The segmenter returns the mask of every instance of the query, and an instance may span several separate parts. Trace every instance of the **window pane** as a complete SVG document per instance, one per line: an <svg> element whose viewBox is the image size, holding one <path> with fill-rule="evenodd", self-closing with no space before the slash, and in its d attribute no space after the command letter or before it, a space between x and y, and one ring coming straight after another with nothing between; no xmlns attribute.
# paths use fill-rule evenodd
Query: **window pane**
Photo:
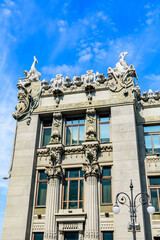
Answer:
<svg viewBox="0 0 160 240"><path fill-rule="evenodd" d="M44 172L40 172L40 176L39 179L42 180L47 180L47 174Z"/></svg>
<svg viewBox="0 0 160 240"><path fill-rule="evenodd" d="M111 203L112 202L111 199L111 179L103 179L102 182L102 203Z"/></svg>
<svg viewBox="0 0 160 240"><path fill-rule="evenodd" d="M105 142L109 142L110 141L109 132L109 124L100 124L100 134L101 140L100 138L101 143Z"/></svg>
<svg viewBox="0 0 160 240"><path fill-rule="evenodd" d="M85 120L83 119L79 119L79 122L80 124L84 124Z"/></svg>
<svg viewBox="0 0 160 240"><path fill-rule="evenodd" d="M79 208L83 208L83 202L79 202Z"/></svg>
<svg viewBox="0 0 160 240"><path fill-rule="evenodd" d="M45 205L46 203L46 197L47 185L46 181L45 183L40 182L39 184L38 195L37 205Z"/></svg>
<svg viewBox="0 0 160 240"><path fill-rule="evenodd" d="M43 132L43 141L42 146L47 146L45 145L49 144L51 136L51 128L47 128L49 129L44 129Z"/></svg>
<svg viewBox="0 0 160 240"><path fill-rule="evenodd" d="M111 168L103 168L103 174L101 175L106 176L111 176Z"/></svg>
<svg viewBox="0 0 160 240"><path fill-rule="evenodd" d="M80 177L83 177L83 172L84 171L80 170Z"/></svg>
<svg viewBox="0 0 160 240"><path fill-rule="evenodd" d="M150 179L150 183L151 187L153 185L159 185L160 187L160 177L151 177Z"/></svg>
<svg viewBox="0 0 160 240"><path fill-rule="evenodd" d="M103 240L113 240L113 232L103 232Z"/></svg>
<svg viewBox="0 0 160 240"><path fill-rule="evenodd" d="M83 180L80 180L80 195L79 200L83 200Z"/></svg>
<svg viewBox="0 0 160 240"><path fill-rule="evenodd" d="M83 144L81 143L84 142L84 126L79 126L79 144Z"/></svg>
<svg viewBox="0 0 160 240"><path fill-rule="evenodd" d="M155 211L158 212L159 210L158 202L157 189L150 189L151 191L151 197L152 203L155 208Z"/></svg>
<svg viewBox="0 0 160 240"><path fill-rule="evenodd" d="M71 127L67 127L66 130L66 145L70 145L71 143Z"/></svg>
<svg viewBox="0 0 160 240"><path fill-rule="evenodd" d="M68 181L65 181L64 188L64 201L67 201L67 197L68 187Z"/></svg>
<svg viewBox="0 0 160 240"><path fill-rule="evenodd" d="M78 233L76 232L67 232L69 233L65 233L65 240L78 240Z"/></svg>
<svg viewBox="0 0 160 240"><path fill-rule="evenodd" d="M67 209L67 203L65 201L63 204L63 209Z"/></svg>
<svg viewBox="0 0 160 240"><path fill-rule="evenodd" d="M71 180L70 183L69 196L69 200L73 201L76 200L77 202L78 198L78 180Z"/></svg>
<svg viewBox="0 0 160 240"><path fill-rule="evenodd" d="M154 152L155 153L160 153L160 136L158 135L152 135L153 140Z"/></svg>
<svg viewBox="0 0 160 240"><path fill-rule="evenodd" d="M74 119L76 120L73 120L73 124L78 124L78 119Z"/></svg>
<svg viewBox="0 0 160 240"><path fill-rule="evenodd" d="M100 117L100 122L105 122L109 121L109 117Z"/></svg>
<svg viewBox="0 0 160 240"><path fill-rule="evenodd" d="M74 126L72 129L72 144L78 144L78 126Z"/></svg>
<svg viewBox="0 0 160 240"><path fill-rule="evenodd" d="M69 202L69 209L77 209L78 207L78 202Z"/></svg>
<svg viewBox="0 0 160 240"><path fill-rule="evenodd" d="M66 123L67 125L72 124L72 120L66 120Z"/></svg>
<svg viewBox="0 0 160 240"><path fill-rule="evenodd" d="M47 122L48 121L44 122L43 123L44 128L45 127L48 127L52 126L52 122L51 121Z"/></svg>
<svg viewBox="0 0 160 240"><path fill-rule="evenodd" d="M150 154L151 152L152 154L152 147L151 136L145 136L145 141L146 149L146 153Z"/></svg>
<svg viewBox="0 0 160 240"><path fill-rule="evenodd" d="M74 178L79 177L79 170L78 170L72 169L74 170L70 170L69 173L69 178Z"/></svg>
<svg viewBox="0 0 160 240"><path fill-rule="evenodd" d="M156 126L150 126L144 127L144 131L145 133L148 132L156 132L160 131L160 125Z"/></svg>
<svg viewBox="0 0 160 240"><path fill-rule="evenodd" d="M33 240L43 240L43 233L34 233L34 237Z"/></svg>

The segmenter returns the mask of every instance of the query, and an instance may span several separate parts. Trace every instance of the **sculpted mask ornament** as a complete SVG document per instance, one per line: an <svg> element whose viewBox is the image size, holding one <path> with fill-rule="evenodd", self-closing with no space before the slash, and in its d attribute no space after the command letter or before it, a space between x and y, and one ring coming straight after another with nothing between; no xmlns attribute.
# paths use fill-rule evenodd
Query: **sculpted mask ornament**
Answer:
<svg viewBox="0 0 160 240"><path fill-rule="evenodd" d="M22 117L29 109L30 102L31 98L31 90L29 93L26 88L22 86L19 86L18 97L19 102L17 104L15 108L17 111L17 113L13 113L12 115L16 120Z"/></svg>
<svg viewBox="0 0 160 240"><path fill-rule="evenodd" d="M105 86L112 91L117 92L122 91L120 90L125 89L125 92L123 93L127 93L126 89L132 86L134 86L134 82L133 78L134 76L137 80L137 85L138 83L138 79L134 66L132 65L129 66L125 60L125 56L129 53L125 52L122 52L119 57L120 59L118 63L116 64L116 68L113 68L113 70L110 66L108 69L108 73L107 74L109 78L105 83Z"/></svg>

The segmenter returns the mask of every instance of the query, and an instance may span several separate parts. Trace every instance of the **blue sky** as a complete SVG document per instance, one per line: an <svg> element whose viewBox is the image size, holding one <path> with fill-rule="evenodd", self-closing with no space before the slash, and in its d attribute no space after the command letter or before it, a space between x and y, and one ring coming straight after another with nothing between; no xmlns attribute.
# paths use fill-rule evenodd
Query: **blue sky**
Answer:
<svg viewBox="0 0 160 240"><path fill-rule="evenodd" d="M13 138L15 127L15 121L11 116L17 101L17 93L16 84L19 78L23 76L23 70L30 70L34 54L39 62L37 68L42 74L41 80L45 79L49 80L57 74L62 73L64 77L84 74L88 70L93 69L94 73L98 72L107 74L108 67L114 67L118 60L119 55L123 50L128 52L126 60L129 64L133 64L136 69L142 91L153 90L160 90L160 0L145 0L141 1L135 0L96 0L69 0L65 1L59 0L0 0L0 201L1 205L0 212L0 236L2 227L6 201L8 182L3 180L2 177L7 174L10 160Z"/></svg>

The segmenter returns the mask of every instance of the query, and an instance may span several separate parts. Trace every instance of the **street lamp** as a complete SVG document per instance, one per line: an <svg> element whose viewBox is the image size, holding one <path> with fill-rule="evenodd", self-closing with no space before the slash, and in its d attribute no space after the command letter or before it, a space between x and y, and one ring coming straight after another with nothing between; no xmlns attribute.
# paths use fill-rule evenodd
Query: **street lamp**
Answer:
<svg viewBox="0 0 160 240"><path fill-rule="evenodd" d="M149 195L146 193L138 193L134 198L133 195L133 186L132 181L131 179L130 187L131 197L127 196L129 195L124 192L121 192L116 195L116 198L115 205L113 206L113 210L114 214L118 214L120 212L120 208L118 204L119 203L128 207L130 211L130 215L131 221L132 222L128 223L128 230L133 232L133 240L136 240L136 231L140 230L140 224L138 224L136 220L137 216L136 211L137 213L137 208L141 205L149 204L148 205L147 210L149 214L153 214L155 212L155 208L152 205ZM137 201L138 199L139 201L139 203L136 207ZM127 199L129 200L129 204L127 204Z"/></svg>

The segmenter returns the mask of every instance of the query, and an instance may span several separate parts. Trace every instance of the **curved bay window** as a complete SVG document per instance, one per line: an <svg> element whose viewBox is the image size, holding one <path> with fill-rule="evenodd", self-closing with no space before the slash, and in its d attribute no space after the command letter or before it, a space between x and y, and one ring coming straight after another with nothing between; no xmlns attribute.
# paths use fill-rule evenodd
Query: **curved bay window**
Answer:
<svg viewBox="0 0 160 240"><path fill-rule="evenodd" d="M100 116L99 119L99 135L100 143L105 143L106 141L106 143L110 142L110 120L109 116L107 116L103 115L105 116Z"/></svg>
<svg viewBox="0 0 160 240"><path fill-rule="evenodd" d="M75 145L82 144L82 143L84 140L84 128L85 122L84 118L73 118L75 119L71 118L73 119L67 119L65 123L65 144L68 145Z"/></svg>
<svg viewBox="0 0 160 240"><path fill-rule="evenodd" d="M111 204L112 202L112 192L111 188L112 184L111 169L111 167L103 167L103 171L101 181L101 205Z"/></svg>
<svg viewBox="0 0 160 240"><path fill-rule="evenodd" d="M146 153L149 154L160 154L160 125L156 125L158 126L148 126L144 127L145 143L146 149Z"/></svg>
<svg viewBox="0 0 160 240"><path fill-rule="evenodd" d="M47 184L47 174L43 171L39 171L38 174L37 186L36 199L36 206L39 207L44 207L46 204L46 200Z"/></svg>
<svg viewBox="0 0 160 240"><path fill-rule="evenodd" d="M83 208L83 181L84 183L83 172L79 169L71 169L65 171L65 176L63 185L62 204L62 208L65 209L72 209Z"/></svg>
<svg viewBox="0 0 160 240"><path fill-rule="evenodd" d="M48 143L49 144L51 137L52 126L52 122L50 121L43 121L42 132L42 140L41 147L45 147Z"/></svg>
<svg viewBox="0 0 160 240"><path fill-rule="evenodd" d="M155 212L160 212L160 177L149 177L149 187L150 193L152 204L155 208Z"/></svg>

